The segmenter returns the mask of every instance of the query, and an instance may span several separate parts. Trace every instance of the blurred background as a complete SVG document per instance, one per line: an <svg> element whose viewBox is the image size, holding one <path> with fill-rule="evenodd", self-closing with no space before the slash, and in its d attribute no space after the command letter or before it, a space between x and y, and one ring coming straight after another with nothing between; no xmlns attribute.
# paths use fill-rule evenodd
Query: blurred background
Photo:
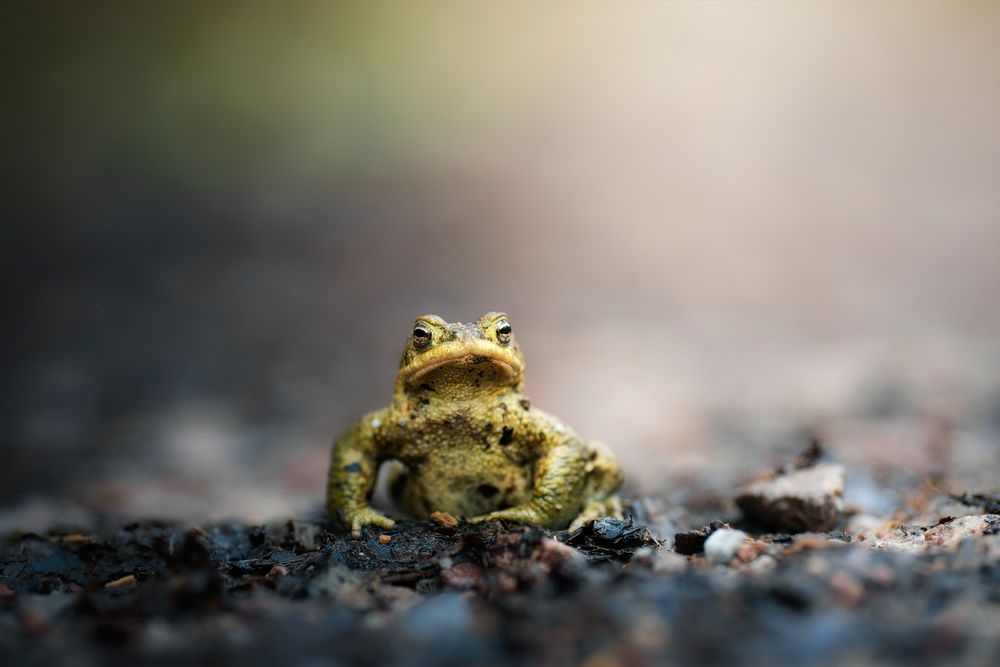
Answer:
<svg viewBox="0 0 1000 667"><path fill-rule="evenodd" d="M4 3L2 29L3 312L0 503L11 526L104 509L134 516L264 519L318 511L330 440L363 412L388 402L400 352L414 317L428 312L465 322L493 309L508 312L528 361L527 389L534 402L620 454L632 494L726 485L819 436L834 456L925 476L946 467L967 484L996 484L1000 441L1000 3L771 3L75 3Z"/></svg>

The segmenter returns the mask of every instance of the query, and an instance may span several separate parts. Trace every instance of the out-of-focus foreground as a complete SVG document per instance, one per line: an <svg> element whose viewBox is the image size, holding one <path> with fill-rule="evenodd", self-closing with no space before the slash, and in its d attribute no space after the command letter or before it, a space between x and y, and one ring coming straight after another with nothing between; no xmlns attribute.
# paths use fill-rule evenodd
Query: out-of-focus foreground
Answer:
<svg viewBox="0 0 1000 667"><path fill-rule="evenodd" d="M3 347L1 528L20 528L68 518L63 504L54 518L46 497L134 516L271 518L310 511L320 503L329 439L358 415L387 401L400 349L413 317L430 311L461 321L506 309L528 358L528 389L535 403L617 450L633 491L661 493L695 483L722 486L799 447L804 431L820 436L831 455L967 488L995 485L1000 458L1000 131L1000 4L850 3L406 4L6 4L2 26L5 321Z"/></svg>

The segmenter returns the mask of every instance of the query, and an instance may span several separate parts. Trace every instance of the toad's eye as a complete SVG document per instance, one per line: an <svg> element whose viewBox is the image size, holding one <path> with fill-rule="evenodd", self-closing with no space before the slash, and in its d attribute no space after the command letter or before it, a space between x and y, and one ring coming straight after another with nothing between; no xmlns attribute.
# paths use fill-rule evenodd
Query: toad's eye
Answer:
<svg viewBox="0 0 1000 667"><path fill-rule="evenodd" d="M502 320L497 323L496 332L498 342L505 345L511 341L512 330L510 323L506 320Z"/></svg>
<svg viewBox="0 0 1000 667"><path fill-rule="evenodd" d="M415 347L419 349L426 348L430 343L432 339L432 335L429 329L422 325L417 325L413 330L412 335L412 339Z"/></svg>

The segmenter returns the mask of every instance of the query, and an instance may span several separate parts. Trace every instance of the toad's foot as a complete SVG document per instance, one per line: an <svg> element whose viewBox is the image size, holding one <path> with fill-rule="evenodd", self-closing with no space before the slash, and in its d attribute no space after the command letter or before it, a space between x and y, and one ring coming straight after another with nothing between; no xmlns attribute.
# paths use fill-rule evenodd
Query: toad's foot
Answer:
<svg viewBox="0 0 1000 667"><path fill-rule="evenodd" d="M377 511L369 507L365 507L348 516L347 521L351 528L351 533L353 538L360 538L364 527L368 525L374 525L388 529L395 527L395 522Z"/></svg>
<svg viewBox="0 0 1000 667"><path fill-rule="evenodd" d="M551 522L551 518L539 509L529 504L512 507L496 511L483 515L472 517L467 520L471 523L478 523L486 521L503 520L518 522L539 526L546 526Z"/></svg>
<svg viewBox="0 0 1000 667"><path fill-rule="evenodd" d="M590 501L576 518L569 526L568 532L571 533L598 519L607 517L618 518L623 518L621 503L617 495L612 495L603 499Z"/></svg>
<svg viewBox="0 0 1000 667"><path fill-rule="evenodd" d="M505 520L519 522L552 529L559 529L565 526L565 517L561 521L558 515L554 516L531 504L527 504L508 508L468 519L470 523L476 523L493 520ZM594 520L606 517L622 518L622 509L620 501L617 495L612 495L605 498L590 501L570 524L568 531L572 532Z"/></svg>

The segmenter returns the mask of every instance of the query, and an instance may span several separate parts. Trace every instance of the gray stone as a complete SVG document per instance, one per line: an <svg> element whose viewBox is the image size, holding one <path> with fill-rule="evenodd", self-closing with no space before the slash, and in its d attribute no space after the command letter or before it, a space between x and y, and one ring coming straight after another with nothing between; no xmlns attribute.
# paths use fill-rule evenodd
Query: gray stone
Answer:
<svg viewBox="0 0 1000 667"><path fill-rule="evenodd" d="M837 525L843 506L843 497L846 475L845 467L835 464L820 464L770 479L753 482L744 487L736 496L735 501L746 517L771 530L790 532L817 531L829 531Z"/></svg>

